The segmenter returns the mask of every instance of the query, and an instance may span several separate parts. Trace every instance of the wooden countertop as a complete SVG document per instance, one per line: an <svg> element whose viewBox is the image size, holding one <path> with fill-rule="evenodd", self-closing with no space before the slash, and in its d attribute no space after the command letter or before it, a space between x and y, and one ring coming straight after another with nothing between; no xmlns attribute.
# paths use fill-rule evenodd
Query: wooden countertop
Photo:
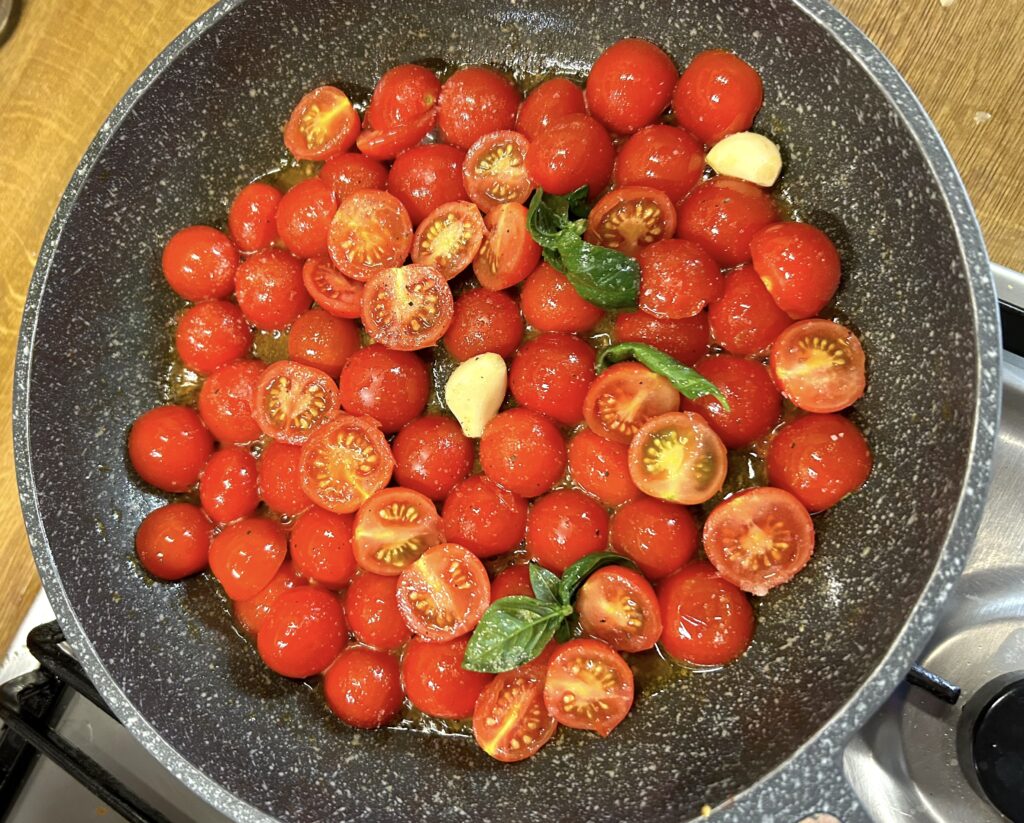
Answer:
<svg viewBox="0 0 1024 823"><path fill-rule="evenodd" d="M24 4L10 40L0 47L0 253L5 275L0 312L0 404L10 409L13 360L25 291L45 232L62 191L96 130L131 82L176 34L211 4L209 0L77 0L33 0ZM905 75L936 122L963 175L979 214L993 260L1024 270L1024 142L1019 85L1024 73L1024 15L1017 0L835 0L837 6L867 32ZM11 426L0 427L0 637L1 653L38 587L20 515L12 458Z"/></svg>

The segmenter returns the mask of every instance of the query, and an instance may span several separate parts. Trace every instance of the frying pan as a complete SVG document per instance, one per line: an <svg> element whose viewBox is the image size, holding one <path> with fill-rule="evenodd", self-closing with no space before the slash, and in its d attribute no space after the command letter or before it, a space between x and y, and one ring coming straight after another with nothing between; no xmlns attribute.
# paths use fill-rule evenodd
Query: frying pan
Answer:
<svg viewBox="0 0 1024 823"><path fill-rule="evenodd" d="M708 803L719 821L792 820L812 812L830 811L849 823L863 815L841 772L844 740L896 686L933 626L937 609L962 567L981 514L997 417L999 333L989 270L979 229L955 168L917 100L883 56L831 6L819 0L642 0L514 0L327 2L323 0L224 0L177 38L128 91L88 150L56 213L30 287L17 357L14 426L22 505L37 563L60 623L96 686L126 725L169 769L217 807L238 820L686 820ZM124 457L126 432L136 415L161 401L175 300L161 282L158 257L165 238L182 225L220 221L233 191L284 161L278 128L304 89L333 80L358 97L385 68L408 60L443 67L481 61L519 73L583 73L604 47L627 34L656 40L681 63L709 45L734 50L762 72L767 97L756 127L782 144L786 169L780 192L838 243L845 273L836 305L858 328L869 356L869 391L855 413L875 449L876 468L864 489L818 519L819 548L807 572L761 601L756 642L738 663L643 695L610 739L565 732L532 759L512 767L488 760L468 738L401 731L355 732L333 720L313 688L272 675L233 628L226 605L209 578L154 586L132 561L133 532L160 499L129 474Z"/></svg>

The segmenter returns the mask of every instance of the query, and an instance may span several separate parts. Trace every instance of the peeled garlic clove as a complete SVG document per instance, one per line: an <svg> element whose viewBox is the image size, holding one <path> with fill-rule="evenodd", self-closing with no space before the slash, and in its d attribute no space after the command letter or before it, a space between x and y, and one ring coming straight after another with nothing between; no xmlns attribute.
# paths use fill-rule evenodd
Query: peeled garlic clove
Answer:
<svg viewBox="0 0 1024 823"><path fill-rule="evenodd" d="M762 135L751 132L740 132L726 137L713 146L706 156L706 163L719 174L748 181L762 187L770 187L775 183L781 171L782 161L778 147L770 140Z"/></svg>
<svg viewBox="0 0 1024 823"><path fill-rule="evenodd" d="M507 386L507 373L504 359L496 353L485 353L470 358L462 363L452 372L445 386L445 402L460 424L465 435L472 438L480 438L487 423L496 416L505 398Z"/></svg>

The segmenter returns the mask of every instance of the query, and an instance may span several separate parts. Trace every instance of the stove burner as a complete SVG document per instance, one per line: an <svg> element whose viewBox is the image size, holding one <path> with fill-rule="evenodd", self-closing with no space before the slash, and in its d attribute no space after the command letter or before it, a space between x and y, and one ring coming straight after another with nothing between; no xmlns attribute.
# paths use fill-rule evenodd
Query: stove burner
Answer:
<svg viewBox="0 0 1024 823"><path fill-rule="evenodd" d="M1017 672L997 678L978 692L965 709L959 736L960 762L969 765L967 776L978 790L1013 823L1024 823L1024 673Z"/></svg>

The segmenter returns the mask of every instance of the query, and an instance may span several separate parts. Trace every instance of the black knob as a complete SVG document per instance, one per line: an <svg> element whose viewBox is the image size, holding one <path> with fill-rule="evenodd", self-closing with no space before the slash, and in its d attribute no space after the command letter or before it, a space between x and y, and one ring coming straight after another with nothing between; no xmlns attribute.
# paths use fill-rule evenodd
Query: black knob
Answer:
<svg viewBox="0 0 1024 823"><path fill-rule="evenodd" d="M994 684L996 692L979 709L971 731L970 746L971 760L978 785L989 801L1013 823L1024 823L1024 678L1019 675L1008 683L1002 679Z"/></svg>

